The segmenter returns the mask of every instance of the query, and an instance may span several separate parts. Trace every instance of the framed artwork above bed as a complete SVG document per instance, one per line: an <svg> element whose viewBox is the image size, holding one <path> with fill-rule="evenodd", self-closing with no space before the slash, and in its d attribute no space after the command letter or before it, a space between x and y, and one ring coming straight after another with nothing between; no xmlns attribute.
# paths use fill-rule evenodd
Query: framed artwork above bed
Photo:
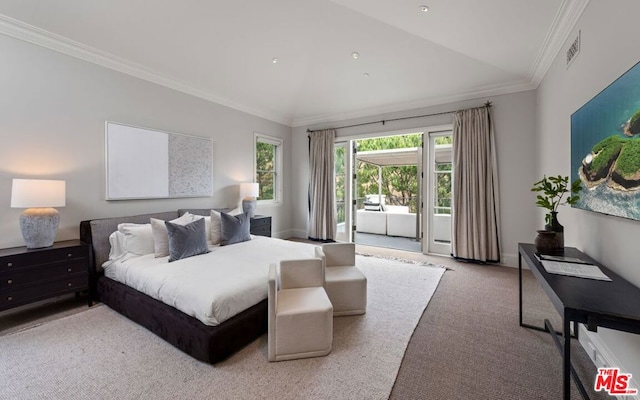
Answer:
<svg viewBox="0 0 640 400"><path fill-rule="evenodd" d="M213 195L213 140L206 138L166 132L106 121L105 126L106 160L106 200L115 200L194 197L209 197Z"/></svg>

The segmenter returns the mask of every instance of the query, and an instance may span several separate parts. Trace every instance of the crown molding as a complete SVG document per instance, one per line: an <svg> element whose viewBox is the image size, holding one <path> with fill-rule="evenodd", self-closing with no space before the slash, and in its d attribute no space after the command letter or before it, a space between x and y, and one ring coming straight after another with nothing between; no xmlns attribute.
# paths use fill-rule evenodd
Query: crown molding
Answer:
<svg viewBox="0 0 640 400"><path fill-rule="evenodd" d="M334 122L374 116L378 117L381 115L396 112L422 108L481 98L533 90L537 89L535 84L528 82L485 87L481 89L451 96L434 97L417 101L390 104L378 107L374 107L347 113L333 114L328 114L297 119L293 120L292 127L310 126L310 125Z"/></svg>
<svg viewBox="0 0 640 400"><path fill-rule="evenodd" d="M530 71L530 81L537 87L541 82L557 56L565 42L577 23L580 17L588 5L590 0L563 0L561 5L544 40L543 44L538 54Z"/></svg>
<svg viewBox="0 0 640 400"><path fill-rule="evenodd" d="M227 107L291 127L297 127L365 117L462 101L478 98L527 91L536 89L546 74L581 15L589 3L589 0L563 0L529 74L529 82L500 85L454 95L430 98L417 101L392 104L345 113L320 115L296 119L291 116L257 109L223 98L138 64L84 44L36 27L4 15L0 14L0 33L30 43L144 80Z"/></svg>
<svg viewBox="0 0 640 400"><path fill-rule="evenodd" d="M328 114L298 119L294 118L292 122L293 127L307 126L312 125L366 117L383 114L456 102L478 98L533 90L537 89L570 34L589 3L589 0L563 0L557 12L529 74L529 82L503 85L483 89L451 96L437 97L413 102L401 103L365 109L349 113L335 114Z"/></svg>
<svg viewBox="0 0 640 400"><path fill-rule="evenodd" d="M25 23L7 16L0 14L0 33L30 43L73 57L141 79L187 94L213 102L230 108L285 125L291 126L292 121L290 117L271 112L260 110L217 96L212 93L196 88L187 83L177 80L125 59L81 43Z"/></svg>

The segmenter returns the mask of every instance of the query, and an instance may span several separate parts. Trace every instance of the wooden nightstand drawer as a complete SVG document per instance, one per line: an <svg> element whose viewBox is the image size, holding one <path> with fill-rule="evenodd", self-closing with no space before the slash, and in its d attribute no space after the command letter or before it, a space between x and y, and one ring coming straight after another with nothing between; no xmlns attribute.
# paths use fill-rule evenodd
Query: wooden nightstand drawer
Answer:
<svg viewBox="0 0 640 400"><path fill-rule="evenodd" d="M4 272L0 275L0 290L9 289L23 285L27 285L43 281L48 281L72 275L79 274L87 275L86 259L73 261L36 266L35 268L28 268L18 269L14 271Z"/></svg>
<svg viewBox="0 0 640 400"><path fill-rule="evenodd" d="M258 216L252 219L251 220L251 227L255 229L257 228L264 227L270 227L271 225L271 217L265 216Z"/></svg>
<svg viewBox="0 0 640 400"><path fill-rule="evenodd" d="M271 237L271 216L256 216L250 220L251 227L250 232L253 235L262 236L266 236Z"/></svg>
<svg viewBox="0 0 640 400"><path fill-rule="evenodd" d="M52 247L44 249L38 249L26 250L23 248L16 248L0 250L0 273L18 269L32 267L36 265L45 264L61 261L71 260L79 258L88 258L88 247L85 245L69 246L56 248L56 243Z"/></svg>
<svg viewBox="0 0 640 400"><path fill-rule="evenodd" d="M265 236L270 237L271 235L271 230L267 228L268 229L260 229L252 230L251 233L252 235L259 236Z"/></svg>
<svg viewBox="0 0 640 400"><path fill-rule="evenodd" d="M80 291L88 288L88 283L86 275L79 275L75 276L71 276L66 279L47 282L14 290L8 289L0 290L0 310L3 310L55 296Z"/></svg>

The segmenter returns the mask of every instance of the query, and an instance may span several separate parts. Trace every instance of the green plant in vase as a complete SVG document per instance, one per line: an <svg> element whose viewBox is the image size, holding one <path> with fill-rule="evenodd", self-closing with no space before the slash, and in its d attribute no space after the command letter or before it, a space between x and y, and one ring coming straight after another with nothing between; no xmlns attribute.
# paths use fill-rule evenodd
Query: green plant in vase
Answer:
<svg viewBox="0 0 640 400"><path fill-rule="evenodd" d="M559 206L563 204L574 205L579 199L578 194L582 188L580 180L575 181L569 185L569 177L560 175L547 177L546 175L539 181L534 183L531 191L538 193L537 198L536 205L550 211L545 216L545 231L552 231L556 233L557 247L557 251L561 252L564 247L563 226L557 221L557 210Z"/></svg>

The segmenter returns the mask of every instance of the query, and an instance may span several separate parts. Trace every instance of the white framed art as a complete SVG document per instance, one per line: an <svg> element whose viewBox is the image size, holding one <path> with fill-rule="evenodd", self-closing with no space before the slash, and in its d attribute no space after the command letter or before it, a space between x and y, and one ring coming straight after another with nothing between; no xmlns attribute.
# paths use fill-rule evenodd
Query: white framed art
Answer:
<svg viewBox="0 0 640 400"><path fill-rule="evenodd" d="M213 193L213 141L209 138L192 136L155 130L107 121L105 125L106 171L106 200L115 200L194 197L210 197Z"/></svg>

